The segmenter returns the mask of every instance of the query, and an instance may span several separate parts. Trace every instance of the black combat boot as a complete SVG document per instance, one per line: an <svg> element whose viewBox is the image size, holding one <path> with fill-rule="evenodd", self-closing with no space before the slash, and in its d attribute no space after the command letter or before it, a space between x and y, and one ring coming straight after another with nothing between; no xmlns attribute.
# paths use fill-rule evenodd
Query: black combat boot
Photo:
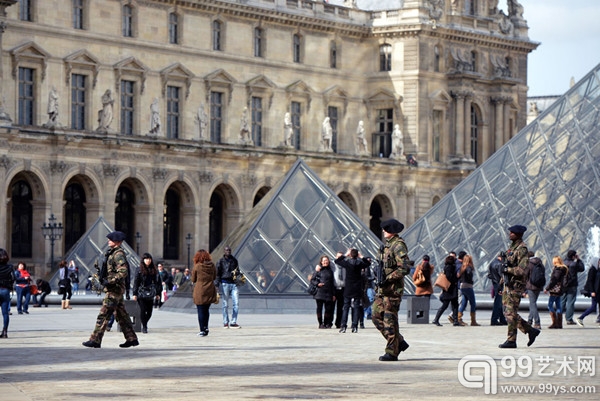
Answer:
<svg viewBox="0 0 600 401"><path fill-rule="evenodd" d="M83 346L93 348L101 348L101 344L93 341L92 340L88 340L88 341L82 343Z"/></svg>
<svg viewBox="0 0 600 401"><path fill-rule="evenodd" d="M541 331L538 329L531 327L528 333L529 340L527 344L528 347L532 345L535 341L536 337L540 334Z"/></svg>
<svg viewBox="0 0 600 401"><path fill-rule="evenodd" d="M508 340L504 343L499 345L499 348L517 348L517 344L516 341L510 341Z"/></svg>

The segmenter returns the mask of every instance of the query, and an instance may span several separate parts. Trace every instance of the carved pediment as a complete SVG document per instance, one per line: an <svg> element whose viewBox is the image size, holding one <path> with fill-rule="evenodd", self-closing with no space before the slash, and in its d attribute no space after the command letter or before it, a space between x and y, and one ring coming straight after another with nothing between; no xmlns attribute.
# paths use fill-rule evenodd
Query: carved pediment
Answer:
<svg viewBox="0 0 600 401"><path fill-rule="evenodd" d="M403 100L403 97L389 90L382 88L380 88L368 98L364 100L365 105L367 110L367 114L370 119L371 111L376 109L388 107L393 107L397 118L401 120L402 116L400 108L400 104Z"/></svg>
<svg viewBox="0 0 600 401"><path fill-rule="evenodd" d="M268 109L271 107L274 91L278 87L269 79L263 75L259 75L246 82L247 98L248 96L247 102L248 106L251 102L252 96L259 95L267 96L269 99Z"/></svg>
<svg viewBox="0 0 600 401"><path fill-rule="evenodd" d="M85 49L82 49L64 58L65 67L66 83L68 86L70 83L71 73L74 68L92 71L93 79L93 89L96 86L100 63L99 63L98 59Z"/></svg>
<svg viewBox="0 0 600 401"><path fill-rule="evenodd" d="M141 86L140 93L143 94L145 88L145 84L147 75L149 69L142 63L134 57L130 57L125 59L114 65L115 74L116 82L116 91L119 92L120 90L120 83L123 76L132 75L140 78Z"/></svg>
<svg viewBox="0 0 600 401"><path fill-rule="evenodd" d="M288 95L288 103L292 98L297 97L301 98L305 100L307 105L307 111L311 110L310 109L310 105L312 100L312 95L313 91L306 83L301 80L299 80L286 87L286 91Z"/></svg>
<svg viewBox="0 0 600 401"><path fill-rule="evenodd" d="M348 102L348 96L347 92L342 89L337 85L336 85L324 91L323 96L325 101L325 105L326 109L330 102L339 102L343 103L344 107L343 115L347 114L346 113Z"/></svg>
<svg viewBox="0 0 600 401"><path fill-rule="evenodd" d="M163 98L166 92L166 87L169 81L175 81L184 83L186 88L186 98L189 96L192 79L194 78L194 74L188 69L180 63L175 63L166 68L161 72L162 92Z"/></svg>
<svg viewBox="0 0 600 401"><path fill-rule="evenodd" d="M19 66L23 61L32 62L41 65L42 69L41 77L42 81L45 79L48 60L50 58L50 54L34 42L31 41L10 50L13 65L12 72L13 77L16 79Z"/></svg>

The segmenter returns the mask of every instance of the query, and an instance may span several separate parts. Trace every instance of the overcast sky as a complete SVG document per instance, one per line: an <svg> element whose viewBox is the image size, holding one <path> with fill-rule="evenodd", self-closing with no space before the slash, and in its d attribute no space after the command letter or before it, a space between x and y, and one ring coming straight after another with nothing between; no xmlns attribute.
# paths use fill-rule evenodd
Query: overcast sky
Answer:
<svg viewBox="0 0 600 401"><path fill-rule="evenodd" d="M600 63L600 0L519 0L524 9L524 17L527 21L529 28L529 37L532 41L539 42L540 46L529 55L528 64L528 74L529 96L562 95L569 89L571 77L577 82ZM363 9L376 9L400 7L402 0L358 0L358 6ZM498 7L507 12L507 0L500 0ZM343 4L343 0L330 0L330 4Z"/></svg>

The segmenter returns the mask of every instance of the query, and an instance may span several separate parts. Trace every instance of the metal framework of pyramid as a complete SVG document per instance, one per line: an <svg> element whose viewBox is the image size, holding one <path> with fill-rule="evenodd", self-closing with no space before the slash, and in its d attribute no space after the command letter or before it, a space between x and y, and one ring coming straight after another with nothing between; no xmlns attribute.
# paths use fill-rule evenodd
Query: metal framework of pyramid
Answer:
<svg viewBox="0 0 600 401"><path fill-rule="evenodd" d="M79 281L81 290L85 288L88 277L96 272L95 263L102 265L105 253L108 249L108 244L107 235L114 230L106 221L103 217L100 217L92 226L77 242L67 253L64 259L67 261L74 260L79 270ZM139 257L133 249L124 241L121 246L124 250L130 265L131 274L135 273L135 269L140 263ZM59 271L57 270L53 275L50 281L52 288L58 289Z"/></svg>
<svg viewBox="0 0 600 401"><path fill-rule="evenodd" d="M240 293L279 294L305 293L309 278L322 255L334 256L338 251L345 251L350 248L358 248L362 254L376 258L381 242L371 231L300 158L292 167L277 187L272 189L261 201L233 235L226 238L213 252L216 261L222 254L222 249L226 244L231 246L234 254L247 278L247 285L240 288Z"/></svg>
<svg viewBox="0 0 600 401"><path fill-rule="evenodd" d="M499 252L509 246L507 227L518 223L529 227L523 238L530 249L544 261L549 275L553 255L565 256L568 249L576 249L586 263L586 273L590 263L598 256L597 237L595 246L588 245L597 234L600 223L600 64L473 172L403 234L412 258L418 260L425 254L429 254L438 270L449 251L465 251L473 256L477 273L475 291L487 291L490 286L486 275L489 264ZM586 277L582 274L579 278L579 285L583 286Z"/></svg>

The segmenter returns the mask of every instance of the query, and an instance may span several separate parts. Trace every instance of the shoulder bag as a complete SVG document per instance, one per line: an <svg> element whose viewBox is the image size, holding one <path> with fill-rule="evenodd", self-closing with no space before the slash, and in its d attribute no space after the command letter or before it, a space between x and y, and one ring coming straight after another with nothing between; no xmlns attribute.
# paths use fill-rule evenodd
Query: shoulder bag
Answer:
<svg viewBox="0 0 600 401"><path fill-rule="evenodd" d="M435 286L439 287L445 291L447 291L451 284L450 282L443 271L438 274L434 286Z"/></svg>
<svg viewBox="0 0 600 401"><path fill-rule="evenodd" d="M417 270L415 279L413 281L416 286L419 286L426 282L425 277L421 269L420 269L418 270Z"/></svg>

